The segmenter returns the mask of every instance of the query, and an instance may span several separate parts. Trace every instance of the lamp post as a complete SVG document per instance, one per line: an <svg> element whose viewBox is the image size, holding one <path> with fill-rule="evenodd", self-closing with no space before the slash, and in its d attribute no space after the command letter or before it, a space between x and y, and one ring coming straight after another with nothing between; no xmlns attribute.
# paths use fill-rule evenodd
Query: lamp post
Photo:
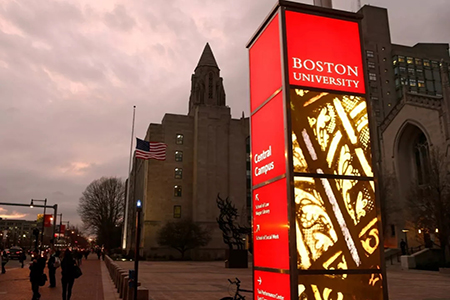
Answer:
<svg viewBox="0 0 450 300"><path fill-rule="evenodd" d="M142 204L141 200L137 200L136 205L136 233L135 254L135 268L134 289L134 300L137 300L138 280L138 276L139 256L140 236L141 229L140 226L141 220Z"/></svg>
<svg viewBox="0 0 450 300"><path fill-rule="evenodd" d="M33 208L34 206L34 201L43 202L44 202L44 209L42 225L41 240L41 247L43 247L44 232L45 222L45 216L47 204L47 198L43 199L45 200L33 199L31 199L30 208Z"/></svg>

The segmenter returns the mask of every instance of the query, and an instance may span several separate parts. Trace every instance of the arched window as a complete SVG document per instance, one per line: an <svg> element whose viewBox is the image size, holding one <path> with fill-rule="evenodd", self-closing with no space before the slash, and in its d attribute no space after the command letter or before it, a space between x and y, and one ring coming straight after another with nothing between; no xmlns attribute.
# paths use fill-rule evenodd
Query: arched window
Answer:
<svg viewBox="0 0 450 300"><path fill-rule="evenodd" d="M211 99L213 98L213 73L211 72L209 73L208 84L208 98Z"/></svg>
<svg viewBox="0 0 450 300"><path fill-rule="evenodd" d="M416 176L418 184L423 184L427 183L429 176L430 165L429 164L429 148L427 139L423 132L421 132L414 141L413 146L414 156L416 171Z"/></svg>

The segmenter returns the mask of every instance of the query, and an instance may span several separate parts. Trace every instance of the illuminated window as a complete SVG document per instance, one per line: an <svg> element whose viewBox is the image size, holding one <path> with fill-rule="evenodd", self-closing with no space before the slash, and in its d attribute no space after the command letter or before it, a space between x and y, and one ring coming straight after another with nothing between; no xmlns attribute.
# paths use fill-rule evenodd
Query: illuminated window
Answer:
<svg viewBox="0 0 450 300"><path fill-rule="evenodd" d="M415 79L409 79L409 85L413 87L417 86L417 84Z"/></svg>
<svg viewBox="0 0 450 300"><path fill-rule="evenodd" d="M177 179L181 179L182 177L182 168L175 168L175 178Z"/></svg>
<svg viewBox="0 0 450 300"><path fill-rule="evenodd" d="M369 50L366 51L366 56L370 58L373 58L374 56L374 52Z"/></svg>
<svg viewBox="0 0 450 300"><path fill-rule="evenodd" d="M184 137L183 134L177 134L176 137L176 144L180 144L179 145L183 144Z"/></svg>
<svg viewBox="0 0 450 300"><path fill-rule="evenodd" d="M425 88L425 84L424 80L418 80L418 87L421 88Z"/></svg>
<svg viewBox="0 0 450 300"><path fill-rule="evenodd" d="M175 205L173 208L173 217L176 218L181 218L181 206L179 205Z"/></svg>
<svg viewBox="0 0 450 300"><path fill-rule="evenodd" d="M412 57L408 57L406 58L407 64L414 64L414 59Z"/></svg>
<svg viewBox="0 0 450 300"><path fill-rule="evenodd" d="M428 60L423 60L423 65L426 67L430 67L431 65L430 66L430 61Z"/></svg>
<svg viewBox="0 0 450 300"><path fill-rule="evenodd" d="M394 56L393 59L393 64L394 66L397 65L398 61L398 56Z"/></svg>
<svg viewBox="0 0 450 300"><path fill-rule="evenodd" d="M174 186L174 196L177 197L181 197L182 195L182 187L178 185Z"/></svg>
<svg viewBox="0 0 450 300"><path fill-rule="evenodd" d="M405 61L405 57L403 56L398 56L398 62L400 63L404 63Z"/></svg>
<svg viewBox="0 0 450 300"><path fill-rule="evenodd" d="M377 79L377 77L375 73L369 73L369 80L374 81L378 80Z"/></svg>
<svg viewBox="0 0 450 300"><path fill-rule="evenodd" d="M175 151L175 161L180 162L184 161L183 160L183 152L181 151Z"/></svg>
<svg viewBox="0 0 450 300"><path fill-rule="evenodd" d="M415 63L417 66L421 66L422 64L422 59L418 58L415 58Z"/></svg>
<svg viewBox="0 0 450 300"><path fill-rule="evenodd" d="M368 68L375 68L375 63L373 62L368 62Z"/></svg>

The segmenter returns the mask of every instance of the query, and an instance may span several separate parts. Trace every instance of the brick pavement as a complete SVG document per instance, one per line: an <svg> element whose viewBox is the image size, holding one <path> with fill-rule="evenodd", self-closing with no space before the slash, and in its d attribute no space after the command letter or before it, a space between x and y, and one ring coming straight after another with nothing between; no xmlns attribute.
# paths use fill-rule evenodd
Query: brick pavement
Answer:
<svg viewBox="0 0 450 300"><path fill-rule="evenodd" d="M251 290L252 282L252 273L251 268L245 269L226 269L223 262L157 262L145 261L140 263L139 277L143 287L148 288L151 300L162 300L219 299L229 295L229 285L227 279L237 277L242 281L242 288ZM450 276L441 274L437 272L412 270L402 270L398 264L393 266L389 266L387 272L388 283L390 300L450 300ZM125 269L133 269L133 262L117 262ZM252 299L251 295L246 299Z"/></svg>
<svg viewBox="0 0 450 300"><path fill-rule="evenodd" d="M83 274L80 278L76 279L73 287L71 300L104 300L103 286L102 282L101 265L102 262L98 261L96 257L90 255L87 261L83 260L81 267ZM26 265L23 269L19 268L12 268L7 270L6 274L0 274L0 300L28 300L32 299L31 284L28 277L29 273L28 265L29 259ZM59 267L56 272L56 288L47 288L48 282L45 287L40 287L41 300L62 300L61 277L61 270ZM46 267L45 272L48 276L48 270Z"/></svg>

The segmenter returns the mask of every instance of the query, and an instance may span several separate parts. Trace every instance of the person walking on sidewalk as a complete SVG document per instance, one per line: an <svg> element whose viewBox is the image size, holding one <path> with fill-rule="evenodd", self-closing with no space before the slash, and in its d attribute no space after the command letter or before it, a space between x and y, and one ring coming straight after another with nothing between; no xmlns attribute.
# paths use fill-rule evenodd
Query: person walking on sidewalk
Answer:
<svg viewBox="0 0 450 300"><path fill-rule="evenodd" d="M61 280L62 284L62 299L65 300L70 300L72 292L72 288L74 283L75 277L75 270L76 262L72 255L72 253L69 249L65 249L64 257L61 262L61 272L62 276Z"/></svg>
<svg viewBox="0 0 450 300"><path fill-rule="evenodd" d="M57 251L54 253L53 254L53 250L49 250L50 257L47 264L49 272L49 288L53 288L56 287L56 277L55 279L56 270L59 266L60 265L59 256L59 251Z"/></svg>
<svg viewBox="0 0 450 300"><path fill-rule="evenodd" d="M6 272L5 266L9 260L6 250L2 249L1 249L0 253L1 259L1 266L2 270L1 273L3 274L7 273Z"/></svg>
<svg viewBox="0 0 450 300"><path fill-rule="evenodd" d="M39 300L40 298L39 287L42 281L42 277L43 277L46 260L45 258L40 256L37 250L34 250L33 254L32 255L32 262L29 267L30 271L30 275L29 275L32 288L33 295L32 300Z"/></svg>

